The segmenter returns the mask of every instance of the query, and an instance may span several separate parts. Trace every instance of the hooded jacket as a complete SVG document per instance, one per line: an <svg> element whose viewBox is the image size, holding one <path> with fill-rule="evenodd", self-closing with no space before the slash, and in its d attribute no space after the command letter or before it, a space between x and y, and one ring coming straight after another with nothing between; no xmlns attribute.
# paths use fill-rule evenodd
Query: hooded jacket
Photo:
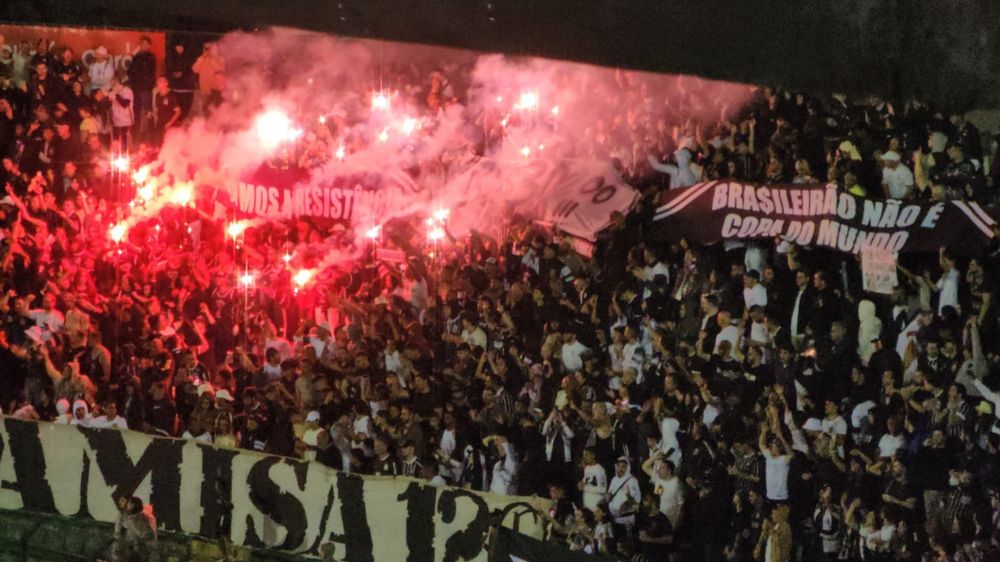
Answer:
<svg viewBox="0 0 1000 562"><path fill-rule="evenodd" d="M649 160L650 165L657 171L670 175L671 179L669 185L670 189L676 189L690 186L694 184L698 181L696 176L692 169L692 156L690 151L686 148L681 148L674 153L677 161L677 166L660 163L654 156L650 155Z"/></svg>
<svg viewBox="0 0 1000 562"><path fill-rule="evenodd" d="M872 342L880 336L882 325L876 314L876 309L874 303L869 300L861 300L858 305L858 318L859 322L858 339L858 354L862 362L867 365L871 356L876 350Z"/></svg>

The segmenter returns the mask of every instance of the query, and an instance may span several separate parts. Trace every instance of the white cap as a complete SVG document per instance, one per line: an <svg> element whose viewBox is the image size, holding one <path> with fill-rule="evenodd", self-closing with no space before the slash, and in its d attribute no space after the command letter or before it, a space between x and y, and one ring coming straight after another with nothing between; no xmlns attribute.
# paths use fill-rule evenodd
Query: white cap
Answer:
<svg viewBox="0 0 1000 562"><path fill-rule="evenodd" d="M887 161L899 162L901 160L901 156L896 152L891 150L886 152L882 155L882 160Z"/></svg>
<svg viewBox="0 0 1000 562"><path fill-rule="evenodd" d="M313 410L308 413L306 417L306 421L309 422L318 422L320 419L320 413L317 411Z"/></svg>
<svg viewBox="0 0 1000 562"><path fill-rule="evenodd" d="M818 418L808 418L802 428L806 431L822 431L822 427L821 422Z"/></svg>
<svg viewBox="0 0 1000 562"><path fill-rule="evenodd" d="M222 400L232 402L235 400L230 393L226 389L222 389L217 391L215 395L215 400Z"/></svg>

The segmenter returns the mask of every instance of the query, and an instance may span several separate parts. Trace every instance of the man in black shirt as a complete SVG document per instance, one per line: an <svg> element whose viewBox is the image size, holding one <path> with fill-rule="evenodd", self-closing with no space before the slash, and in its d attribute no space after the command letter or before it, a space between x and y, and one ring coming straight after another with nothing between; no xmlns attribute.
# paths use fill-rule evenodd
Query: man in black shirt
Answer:
<svg viewBox="0 0 1000 562"><path fill-rule="evenodd" d="M156 90L153 101L154 105L154 142L158 144L162 142L165 132L172 127L176 126L181 117L182 112L178 96L169 86L169 82L166 77L159 77L156 82Z"/></svg>
<svg viewBox="0 0 1000 562"><path fill-rule="evenodd" d="M137 119L138 131L142 135L145 131L146 117L152 108L152 91L156 82L157 70L157 65L155 57L151 51L151 40L144 35L140 40L139 51L133 56L127 71L129 83L135 95L134 113Z"/></svg>
<svg viewBox="0 0 1000 562"><path fill-rule="evenodd" d="M372 461L373 464L371 474L379 476L398 476L400 473L398 464L389 452L388 447L388 443L384 437L376 437L373 442L373 448L375 455Z"/></svg>
<svg viewBox="0 0 1000 562"><path fill-rule="evenodd" d="M414 442L410 440L405 440L400 444L399 451L401 462L399 463L401 475L416 478L422 477L422 465L415 453L415 449Z"/></svg>
<svg viewBox="0 0 1000 562"><path fill-rule="evenodd" d="M67 46L63 48L59 59L51 69L55 76L59 78L59 82L61 89L60 95L64 96L71 93L71 84L80 77L81 69L80 65L75 59L73 48Z"/></svg>
<svg viewBox="0 0 1000 562"><path fill-rule="evenodd" d="M673 541L673 528L668 518L660 511L657 496L651 493L646 493L643 497L637 521L638 539L636 551L640 554L644 555L649 562L665 562L669 559L670 547Z"/></svg>
<svg viewBox="0 0 1000 562"><path fill-rule="evenodd" d="M175 431L176 409L172 401L167 394L165 387L165 383L159 382L152 385L151 390L151 400L150 407L146 409L149 414L147 420L148 425L151 426L148 430L167 436L173 436Z"/></svg>
<svg viewBox="0 0 1000 562"><path fill-rule="evenodd" d="M27 344L26 330L36 324L28 314L29 308L28 301L25 297L19 296L12 290L0 300L0 311L3 329L6 334L6 340L10 345L23 346Z"/></svg>

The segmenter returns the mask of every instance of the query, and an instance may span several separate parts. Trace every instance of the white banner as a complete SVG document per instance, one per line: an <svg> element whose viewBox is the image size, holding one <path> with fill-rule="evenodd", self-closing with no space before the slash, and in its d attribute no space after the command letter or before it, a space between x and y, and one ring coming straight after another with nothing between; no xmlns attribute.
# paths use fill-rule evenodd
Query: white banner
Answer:
<svg viewBox="0 0 1000 562"><path fill-rule="evenodd" d="M500 515L504 525L536 537L542 537L542 516L549 503L542 499L499 496L452 488L430 486L427 482L405 478L364 477L340 473L318 463L208 445L189 440L162 438L132 431L100 430L3 418L0 422L0 509L24 509L114 523L117 517L116 498L136 496L151 504L161 529L217 538L225 531L223 521L230 521L229 536L234 544L314 556L326 545L336 560L373 562L467 560L486 561L489 555L484 547L492 514Z"/></svg>

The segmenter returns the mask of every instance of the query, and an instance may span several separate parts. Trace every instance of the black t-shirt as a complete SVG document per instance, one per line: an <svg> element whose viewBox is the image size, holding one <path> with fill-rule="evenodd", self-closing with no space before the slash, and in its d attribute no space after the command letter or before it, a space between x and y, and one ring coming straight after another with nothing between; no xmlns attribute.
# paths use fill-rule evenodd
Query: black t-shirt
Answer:
<svg viewBox="0 0 1000 562"><path fill-rule="evenodd" d="M643 513L640 513L637 519L637 531L640 533L644 531L649 538L658 539L669 536L673 534L673 528L668 518L662 513L658 511L654 515L650 516ZM637 551L645 555L650 562L663 561L667 560L670 549L670 544L665 544L651 543L645 542L640 539L637 544Z"/></svg>
<svg viewBox="0 0 1000 562"><path fill-rule="evenodd" d="M396 462L391 455L387 455L385 458L373 460L373 465L372 474L380 476L395 476L399 475L399 468Z"/></svg>
<svg viewBox="0 0 1000 562"><path fill-rule="evenodd" d="M180 109L180 106L177 95L172 89L165 94L155 93L155 112L156 124L158 128L163 129L173 118L176 110Z"/></svg>

